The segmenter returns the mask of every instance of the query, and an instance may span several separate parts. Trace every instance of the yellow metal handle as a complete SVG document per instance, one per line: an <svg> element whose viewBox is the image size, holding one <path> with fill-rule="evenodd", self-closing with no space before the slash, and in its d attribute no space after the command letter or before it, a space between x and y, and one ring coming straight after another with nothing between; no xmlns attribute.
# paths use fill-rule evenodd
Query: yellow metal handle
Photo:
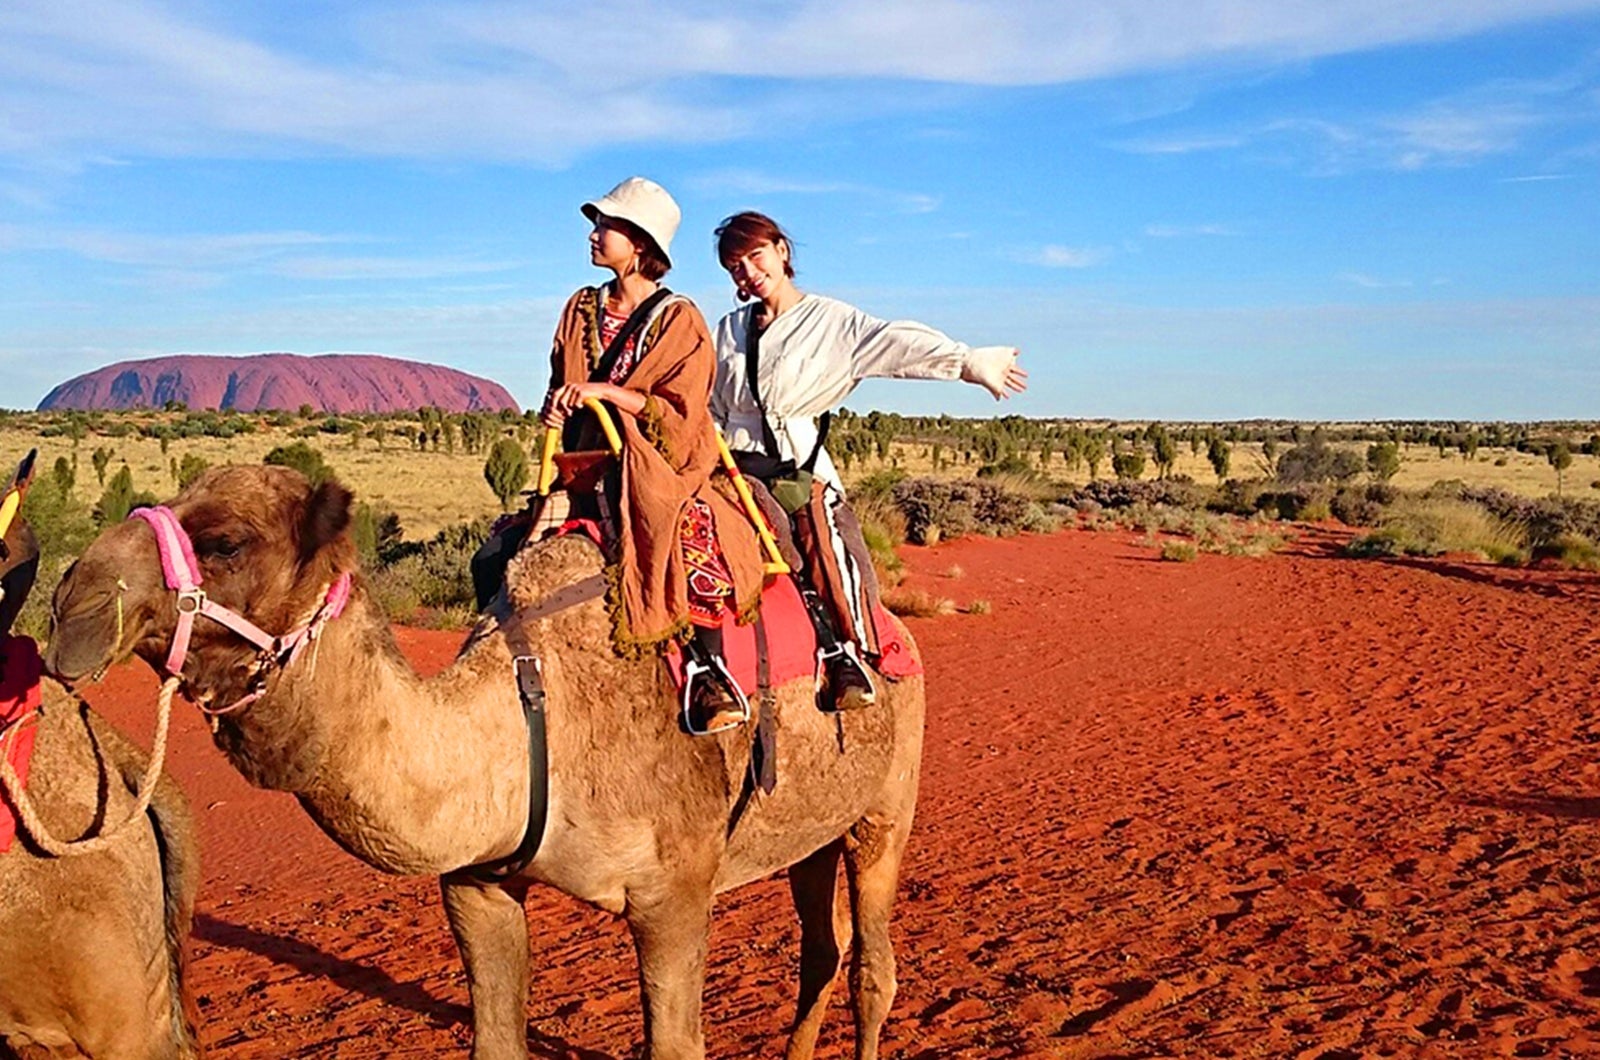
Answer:
<svg viewBox="0 0 1600 1060"><path fill-rule="evenodd" d="M554 456L559 446L561 432L559 428L550 427L546 429L543 438L539 471L536 485L537 493L541 496L547 496L555 481L556 471Z"/></svg>
<svg viewBox="0 0 1600 1060"><path fill-rule="evenodd" d="M22 489L12 489L7 491L0 501L0 538L4 537L9 530L21 505Z"/></svg>
<svg viewBox="0 0 1600 1060"><path fill-rule="evenodd" d="M539 473L536 485L538 494L542 496L548 495L555 481L557 472L554 457L560 442L561 432L559 428L547 428L543 437ZM609 412L599 398L588 398L583 403L595 416L607 440L612 455L620 456L622 449L622 438Z"/></svg>
<svg viewBox="0 0 1600 1060"><path fill-rule="evenodd" d="M753 524L769 558L764 567L766 575L778 575L790 573L791 569L784 560L773 533L755 500L719 429L716 434L720 458L724 468L730 476L747 515Z"/></svg>
<svg viewBox="0 0 1600 1060"><path fill-rule="evenodd" d="M583 403L596 417L606 438L612 454L620 457L622 450L622 440L609 412L599 398L586 398Z"/></svg>

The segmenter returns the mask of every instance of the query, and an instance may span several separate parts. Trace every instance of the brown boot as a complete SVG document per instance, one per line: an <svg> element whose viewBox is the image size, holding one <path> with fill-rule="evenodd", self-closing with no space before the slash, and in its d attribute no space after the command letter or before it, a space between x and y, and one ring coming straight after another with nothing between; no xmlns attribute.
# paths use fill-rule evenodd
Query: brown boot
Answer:
<svg viewBox="0 0 1600 1060"><path fill-rule="evenodd" d="M685 731L693 735L710 735L742 725L751 718L748 701L728 671L723 660L721 630L697 627L693 639L684 646L684 674L681 701L681 723Z"/></svg>

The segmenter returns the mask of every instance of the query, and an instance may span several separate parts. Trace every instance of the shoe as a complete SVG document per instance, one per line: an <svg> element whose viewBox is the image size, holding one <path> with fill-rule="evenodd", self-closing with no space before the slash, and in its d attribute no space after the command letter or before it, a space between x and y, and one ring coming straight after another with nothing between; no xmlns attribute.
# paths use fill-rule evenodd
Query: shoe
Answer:
<svg viewBox="0 0 1600 1060"><path fill-rule="evenodd" d="M691 735L710 735L743 725L750 717L748 701L733 683L730 675L715 661L709 664L692 660L685 666L682 699L682 725Z"/></svg>
<svg viewBox="0 0 1600 1060"><path fill-rule="evenodd" d="M876 690L870 674L850 649L840 649L825 660L825 667L827 691L833 710L842 711L863 709L876 703Z"/></svg>

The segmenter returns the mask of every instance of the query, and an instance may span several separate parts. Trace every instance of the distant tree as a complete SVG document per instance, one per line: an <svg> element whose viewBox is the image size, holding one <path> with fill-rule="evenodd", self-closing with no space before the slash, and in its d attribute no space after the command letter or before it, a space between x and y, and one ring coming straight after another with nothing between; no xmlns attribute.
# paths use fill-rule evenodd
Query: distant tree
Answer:
<svg viewBox="0 0 1600 1060"><path fill-rule="evenodd" d="M1401 462L1399 448L1393 440L1371 444L1366 451L1366 468L1373 478L1381 482L1386 482L1398 472Z"/></svg>
<svg viewBox="0 0 1600 1060"><path fill-rule="evenodd" d="M1464 460L1470 462L1474 460L1481 441L1475 432L1469 431L1462 435L1458 442L1458 448Z"/></svg>
<svg viewBox="0 0 1600 1060"><path fill-rule="evenodd" d="M124 463L112 477L96 506L94 514L96 523L101 526L109 526L123 521L135 505L135 493L131 469Z"/></svg>
<svg viewBox="0 0 1600 1060"><path fill-rule="evenodd" d="M75 469L65 456L58 456L52 468L51 479L61 497L69 497L75 484Z"/></svg>
<svg viewBox="0 0 1600 1060"><path fill-rule="evenodd" d="M298 409L298 415L301 420L310 420L316 416L316 410L312 404L308 403L302 403Z"/></svg>
<svg viewBox="0 0 1600 1060"><path fill-rule="evenodd" d="M97 476L98 483L101 487L105 487L106 472L108 465L114 455L113 451L104 447L96 447L92 455L91 460Z"/></svg>
<svg viewBox="0 0 1600 1060"><path fill-rule="evenodd" d="M1231 449L1220 435L1213 434L1208 442L1206 455L1220 484L1226 478L1229 468L1231 457Z"/></svg>
<svg viewBox="0 0 1600 1060"><path fill-rule="evenodd" d="M1128 450L1115 454L1112 459L1112 468L1114 473L1119 480L1137 480L1142 476L1145 466L1145 457L1142 451L1137 448L1129 448Z"/></svg>
<svg viewBox="0 0 1600 1060"><path fill-rule="evenodd" d="M288 445L276 447L263 458L263 464L288 467L300 472L315 486L333 477L333 470L326 464L321 452L301 440Z"/></svg>
<svg viewBox="0 0 1600 1060"><path fill-rule="evenodd" d="M523 448L511 438L498 439L491 449L484 467L484 477L501 504L503 510L510 510L511 502L525 486L529 477L529 462Z"/></svg>
<svg viewBox="0 0 1600 1060"><path fill-rule="evenodd" d="M1588 439L1583 450L1590 456L1600 457L1600 434L1591 434Z"/></svg>
<svg viewBox="0 0 1600 1060"><path fill-rule="evenodd" d="M1546 451L1546 458L1551 467L1556 471L1558 480L1558 496L1562 495L1564 487L1563 482L1564 471L1572 465L1573 458L1570 446L1567 440L1563 438L1551 443Z"/></svg>
<svg viewBox="0 0 1600 1060"><path fill-rule="evenodd" d="M210 467L209 462L197 454L189 453L184 455L178 467L177 484L180 490L185 488L195 481L200 475Z"/></svg>
<svg viewBox="0 0 1600 1060"><path fill-rule="evenodd" d="M1277 438L1269 434L1262 442L1262 455L1264 467L1268 477L1275 477L1277 473L1277 459L1279 450Z"/></svg>
<svg viewBox="0 0 1600 1060"><path fill-rule="evenodd" d="M364 502L357 505L351 519L350 533L364 567L371 569L378 565L386 552L401 542L403 532L398 514L392 511L380 511Z"/></svg>
<svg viewBox="0 0 1600 1060"><path fill-rule="evenodd" d="M1106 457L1107 453L1106 442L1101 434L1089 434L1082 445L1081 455L1088 468L1091 481L1097 480L1099 467Z"/></svg>
<svg viewBox="0 0 1600 1060"><path fill-rule="evenodd" d="M1153 457L1158 469L1158 478L1163 479L1169 478L1178 457L1178 448L1176 440L1163 428L1152 438Z"/></svg>

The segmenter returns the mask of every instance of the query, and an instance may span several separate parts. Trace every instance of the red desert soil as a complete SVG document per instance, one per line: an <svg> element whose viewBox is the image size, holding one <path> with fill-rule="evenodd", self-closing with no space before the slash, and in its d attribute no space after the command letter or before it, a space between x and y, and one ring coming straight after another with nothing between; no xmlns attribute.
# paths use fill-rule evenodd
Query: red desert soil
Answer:
<svg viewBox="0 0 1600 1060"><path fill-rule="evenodd" d="M1600 1048L1600 767L1594 761L1600 723L1589 716L1600 681L1600 576L1450 562L1376 563L1336 558L1337 535L1311 530L1285 555L1166 563L1124 533L960 541L908 552L912 584L958 600L988 599L993 612L912 621L929 665L929 718L923 795L896 923L901 988L888 1027L889 1055L905 1058L1238 1056L1330 1058L1575 1055ZM286 795L252 791L212 748L198 716L181 713L171 763L202 818L205 876L198 915L195 975L212 1058L464 1056L468 1036L465 983L430 880L385 878L333 847ZM605 1060L634 1056L640 1036L631 949L619 921L543 889L528 902L534 934L530 1045L535 1057ZM792 1001L797 936L782 880L765 880L719 903L706 1008L712 1057L778 1056ZM148 737L154 680L142 666L119 670L89 697L114 719ZM458 635L401 630L402 645L423 668L440 668L454 652ZM821 1055L849 1055L849 1012L838 999Z"/></svg>

